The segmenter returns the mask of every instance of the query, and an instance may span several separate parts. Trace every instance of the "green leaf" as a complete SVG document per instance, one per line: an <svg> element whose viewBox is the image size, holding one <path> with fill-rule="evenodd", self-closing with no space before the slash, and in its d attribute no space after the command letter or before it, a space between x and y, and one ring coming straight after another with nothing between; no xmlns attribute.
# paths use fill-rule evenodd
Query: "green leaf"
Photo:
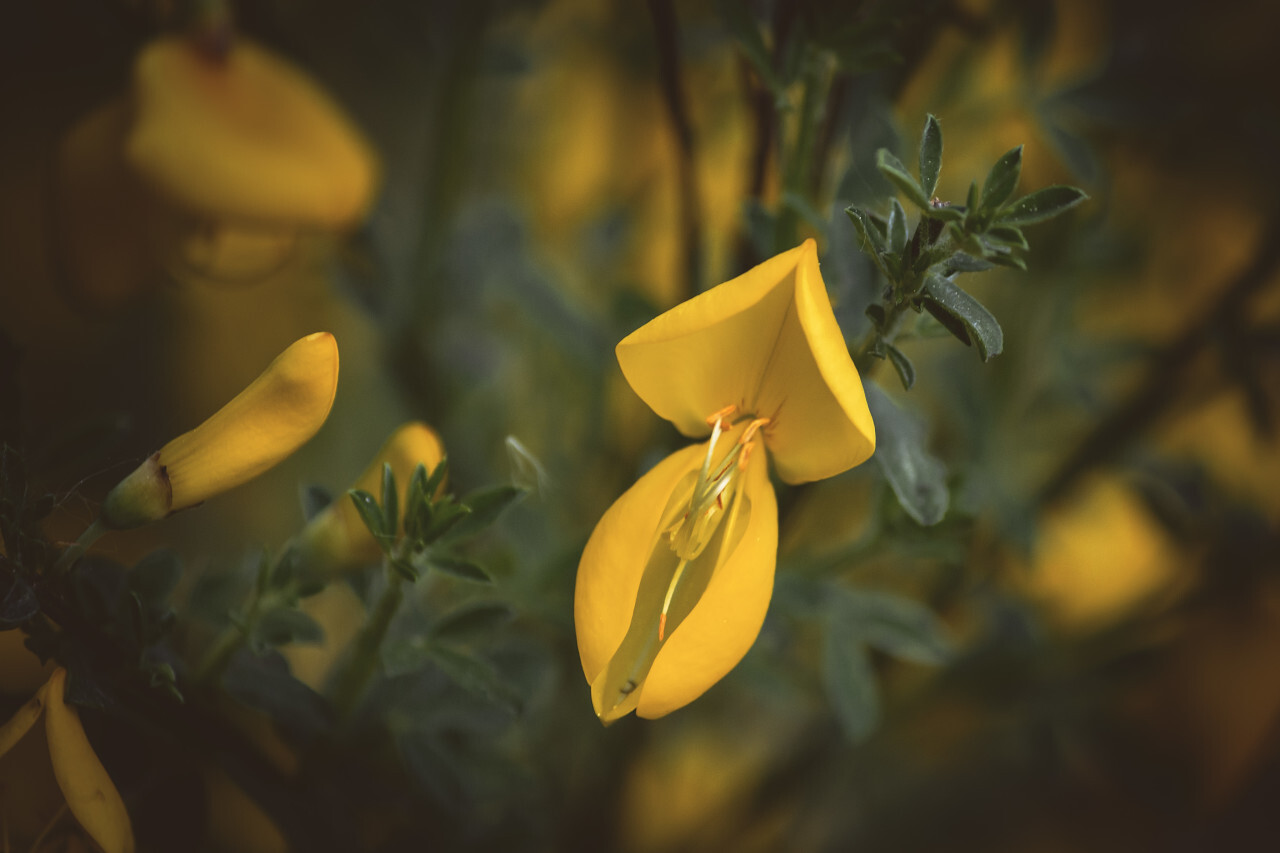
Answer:
<svg viewBox="0 0 1280 853"><path fill-rule="evenodd" d="M265 612L259 619L254 629L255 636L260 642L271 648L293 642L308 644L318 644L324 642L324 629L311 617L302 611L291 608L278 608Z"/></svg>
<svg viewBox="0 0 1280 853"><path fill-rule="evenodd" d="M770 56L755 20L752 16L747 5L735 0L721 0L716 5L721 17L725 22L730 32L736 39L750 63L776 97L780 97L785 93L774 72Z"/></svg>
<svg viewBox="0 0 1280 853"><path fill-rule="evenodd" d="M381 509L373 496L364 490L353 489L347 491L362 521L378 543L382 550L389 553L392 542L392 538L385 527L385 519Z"/></svg>
<svg viewBox="0 0 1280 853"><path fill-rule="evenodd" d="M309 521L330 505L333 499L332 494L326 489L318 485L312 484L300 487L300 499L304 520Z"/></svg>
<svg viewBox="0 0 1280 853"><path fill-rule="evenodd" d="M827 220L808 200L796 193L789 191L782 193L780 200L782 204L799 214L807 223L825 239L828 231Z"/></svg>
<svg viewBox="0 0 1280 853"><path fill-rule="evenodd" d="M432 643L428 648L430 657L443 673L465 690L496 703L514 714L520 710L521 702L519 695L492 663L471 653L446 645Z"/></svg>
<svg viewBox="0 0 1280 853"><path fill-rule="evenodd" d="M898 375L905 390L909 390L913 387L916 375L914 366L908 357L892 344L885 341L884 347L886 354Z"/></svg>
<svg viewBox="0 0 1280 853"><path fill-rule="evenodd" d="M435 499L447 476L448 470L448 459L446 455L435 467L427 479L423 489L424 494L431 500Z"/></svg>
<svg viewBox="0 0 1280 853"><path fill-rule="evenodd" d="M412 541L419 539L422 532L422 523L425 515L424 508L429 502L428 494L426 488L428 475L424 463L419 463L412 474L406 493L406 498L404 514L404 525L406 538Z"/></svg>
<svg viewBox="0 0 1280 853"><path fill-rule="evenodd" d="M1016 188L1020 174L1023 146L1019 145L1002 155L989 172L983 187L980 205L983 214L987 221L1012 194Z"/></svg>
<svg viewBox="0 0 1280 853"><path fill-rule="evenodd" d="M925 307L949 329L955 330L947 318L960 323L968 336L960 338L967 343L971 341L976 344L979 354L984 362L1000 354L1003 347L1003 332L995 317L977 300L949 280L939 275L931 274L926 278L924 290L927 295L924 301Z"/></svg>
<svg viewBox="0 0 1280 853"><path fill-rule="evenodd" d="M905 211L895 197L891 202L891 207L889 221L889 235L888 239L890 251L896 255L901 256L906 247L907 235L907 223Z"/></svg>
<svg viewBox="0 0 1280 853"><path fill-rule="evenodd" d="M444 639L463 639L490 633L510 621L515 614L506 603L491 601L473 601L464 603L443 615L430 626L429 633L433 638Z"/></svg>
<svg viewBox="0 0 1280 853"><path fill-rule="evenodd" d="M402 558L395 558L390 561L391 568L399 575L407 581L414 584L419 578L419 572L413 561Z"/></svg>
<svg viewBox="0 0 1280 853"><path fill-rule="evenodd" d="M990 261L961 252L957 252L939 264L946 271L946 275L957 273L980 272L992 269L995 265Z"/></svg>
<svg viewBox="0 0 1280 853"><path fill-rule="evenodd" d="M934 115L928 114L920 143L919 158L920 185L926 197L933 197L940 172L942 157L942 134L939 123Z"/></svg>
<svg viewBox="0 0 1280 853"><path fill-rule="evenodd" d="M912 519L925 526L936 524L944 517L949 503L945 465L927 451L924 425L916 416L899 408L874 382L864 382L866 397L877 430L877 447L873 457L903 508Z"/></svg>
<svg viewBox="0 0 1280 853"><path fill-rule="evenodd" d="M859 625L862 635L869 644L898 659L929 665L939 665L949 660L954 654L953 644L942 622L932 609L913 599L883 592L844 590L860 617Z"/></svg>
<svg viewBox="0 0 1280 853"><path fill-rule="evenodd" d="M399 512L397 486L392 468L389 463L384 463L382 472L381 491L383 519L383 529L390 532L393 539L399 528Z"/></svg>
<svg viewBox="0 0 1280 853"><path fill-rule="evenodd" d="M863 740L875 730L880 716L880 694L876 677L854 615L839 608L830 608L824 629L821 668L823 684L835 715L846 735L855 742Z"/></svg>
<svg viewBox="0 0 1280 853"><path fill-rule="evenodd" d="M938 220L944 222L953 222L960 223L965 217L965 208L947 203L936 205L931 205L923 214L929 218Z"/></svg>
<svg viewBox="0 0 1280 853"><path fill-rule="evenodd" d="M139 596L141 601L154 607L164 606L182 577L182 565L177 555L166 549L160 549L149 554L140 560L128 573L128 587Z"/></svg>
<svg viewBox="0 0 1280 853"><path fill-rule="evenodd" d="M1077 188L1069 186L1055 185L1028 194L1000 210L996 218L1004 225L1021 226L1038 223L1054 217L1076 206L1089 198L1085 192Z"/></svg>
<svg viewBox="0 0 1280 853"><path fill-rule="evenodd" d="M988 229L985 236L989 239L994 239L1013 247L1026 250L1030 248L1021 230L1015 227L1004 225L995 225Z"/></svg>
<svg viewBox="0 0 1280 853"><path fill-rule="evenodd" d="M927 209L931 208L929 196L898 158L887 149L882 148L877 151L877 167L886 178L892 183L914 204L922 209Z"/></svg>
<svg viewBox="0 0 1280 853"><path fill-rule="evenodd" d="M430 560L430 565L445 574L467 581L486 584L492 583L492 579L484 569L474 562L460 557L445 555L431 555Z"/></svg>
<svg viewBox="0 0 1280 853"><path fill-rule="evenodd" d="M499 485L476 490L465 496L461 503L470 509L470 513L451 529L448 538L453 541L469 537L491 526L506 509L521 499L526 493L525 489L512 485Z"/></svg>
<svg viewBox="0 0 1280 853"><path fill-rule="evenodd" d="M883 330L887 317L884 307L878 303L872 303L866 308L864 313L871 321L874 326L877 330Z"/></svg>
<svg viewBox="0 0 1280 853"><path fill-rule="evenodd" d="M859 239L859 249L875 258L879 264L879 252L885 251L887 247L884 242L881 232L875 227L866 211L850 206L845 211L852 223Z"/></svg>
<svg viewBox="0 0 1280 853"><path fill-rule="evenodd" d="M444 536L470 513L470 508L456 503L450 495L429 506L428 519L422 539L426 543L433 542Z"/></svg>

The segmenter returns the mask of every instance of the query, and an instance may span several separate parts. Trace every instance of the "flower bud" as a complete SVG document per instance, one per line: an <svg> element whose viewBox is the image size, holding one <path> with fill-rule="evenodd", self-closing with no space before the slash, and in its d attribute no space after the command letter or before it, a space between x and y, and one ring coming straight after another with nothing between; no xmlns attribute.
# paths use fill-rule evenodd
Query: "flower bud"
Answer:
<svg viewBox="0 0 1280 853"><path fill-rule="evenodd" d="M198 427L172 440L112 489L104 501L100 518L106 526L118 529L136 527L194 505L256 477L286 458L314 435L328 416L336 390L339 360L336 343L332 335L324 331L304 337L285 350L248 387Z"/></svg>

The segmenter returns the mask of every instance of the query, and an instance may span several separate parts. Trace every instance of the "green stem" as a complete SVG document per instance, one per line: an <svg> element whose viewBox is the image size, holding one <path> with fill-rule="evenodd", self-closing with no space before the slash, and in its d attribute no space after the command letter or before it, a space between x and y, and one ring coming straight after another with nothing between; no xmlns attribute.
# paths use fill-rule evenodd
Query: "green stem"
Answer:
<svg viewBox="0 0 1280 853"><path fill-rule="evenodd" d="M332 693L332 703L340 718L349 718L354 711L377 666L382 643L404 597L403 578L392 569L389 562L384 562L387 586L355 641L351 655L336 681Z"/></svg>
<svg viewBox="0 0 1280 853"><path fill-rule="evenodd" d="M220 678L234 655L246 641L253 624L258 616L256 606L249 614L245 623L229 625L224 629L206 653L195 673L194 679L197 684L208 684Z"/></svg>
<svg viewBox="0 0 1280 853"><path fill-rule="evenodd" d="M821 118L822 108L826 101L826 89L822 65L817 56L808 56L806 63L806 71L804 77L804 88L795 139L786 159L782 187L784 193L804 199L807 195L807 186L815 135ZM781 252L793 247L798 239L799 213L784 201L780 206L775 224L774 247L775 252Z"/></svg>
<svg viewBox="0 0 1280 853"><path fill-rule="evenodd" d="M51 569L51 575L56 577L62 574L81 557L92 544L109 530L100 519L94 521L81 535L77 540L62 553Z"/></svg>

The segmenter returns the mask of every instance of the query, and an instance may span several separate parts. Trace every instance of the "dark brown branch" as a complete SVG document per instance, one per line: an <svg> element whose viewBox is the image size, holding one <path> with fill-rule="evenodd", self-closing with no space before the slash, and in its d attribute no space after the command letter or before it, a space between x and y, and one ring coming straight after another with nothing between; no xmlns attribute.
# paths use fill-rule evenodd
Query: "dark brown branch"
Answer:
<svg viewBox="0 0 1280 853"><path fill-rule="evenodd" d="M1154 357L1146 376L1136 390L1098 423L1061 464L1037 494L1037 503L1043 505L1059 499L1085 473L1113 459L1164 412L1175 398L1183 373L1200 353L1222 335L1229 334L1250 297L1270 280L1280 266L1280 214L1273 214L1262 234L1255 258L1222 293L1209 311L1199 317L1177 338Z"/></svg>
<svg viewBox="0 0 1280 853"><path fill-rule="evenodd" d="M648 4L654 27L659 59L659 81L667 111L677 141L681 239L683 244L684 274L680 297L681 301L690 298L700 291L702 282L702 243L701 204L697 178L694 134L685 99L677 23L672 0L649 0Z"/></svg>

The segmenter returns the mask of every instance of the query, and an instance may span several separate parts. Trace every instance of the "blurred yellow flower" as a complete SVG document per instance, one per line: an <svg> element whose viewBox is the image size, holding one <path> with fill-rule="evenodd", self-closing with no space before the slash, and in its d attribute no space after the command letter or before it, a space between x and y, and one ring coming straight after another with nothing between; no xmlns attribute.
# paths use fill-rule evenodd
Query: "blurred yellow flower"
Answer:
<svg viewBox="0 0 1280 853"><path fill-rule="evenodd" d="M690 437L711 434L707 443L675 452L638 481L606 513L591 536L580 563L575 595L575 618L580 654L597 714L606 724L634 710L642 717L659 717L692 701L734 667L755 641L770 600L777 547L776 504L766 465L772 459L782 480L797 483L833 476L866 460L874 452L875 434L860 379L837 324L818 267L816 245L811 240L663 314L620 342L616 351L625 377L648 405Z"/></svg>
<svg viewBox="0 0 1280 853"><path fill-rule="evenodd" d="M237 36L226 55L212 55L193 40L172 35L149 43L135 60L132 89L88 115L67 133L57 157L57 210L68 289L81 300L98 305L116 304L156 280L158 267L183 280L256 281L276 271L294 257L299 236L310 231L335 231L354 225L368 210L378 181L378 164L373 152L339 107L300 70L253 42Z"/></svg>
<svg viewBox="0 0 1280 853"><path fill-rule="evenodd" d="M101 515L103 523L112 528L128 528L155 521L243 483L264 472L295 451L317 432L329 414L336 391L339 362L337 343L331 334L321 331L298 340L277 357L256 380L200 426L173 439L116 486L105 498Z"/></svg>
<svg viewBox="0 0 1280 853"><path fill-rule="evenodd" d="M1029 569L1020 575L1025 592L1045 609L1049 619L1061 628L1083 630L1098 629L1128 614L1141 605L1153 603L1174 594L1188 577L1183 570L1185 560L1159 523L1129 487L1113 476L1088 479L1066 502L1051 509L1041 521Z"/></svg>
<svg viewBox="0 0 1280 853"><path fill-rule="evenodd" d="M7 722L0 726L0 765L43 716L48 749L46 754L68 810L84 830L105 853L131 853L135 847L130 819L120 795L90 744L75 708L64 701L66 670L58 667L44 686ZM19 781L31 772L25 769L19 774Z"/></svg>
<svg viewBox="0 0 1280 853"><path fill-rule="evenodd" d="M311 566L330 571L367 565L381 559L381 549L360 518L350 499L344 493L312 519L300 535L299 544L304 560ZM365 491L380 496L384 464L389 464L395 477L400 506L404 506L407 489L414 470L422 463L430 473L444 458L444 448L437 434L426 424L414 421L400 426L389 438L351 488Z"/></svg>

